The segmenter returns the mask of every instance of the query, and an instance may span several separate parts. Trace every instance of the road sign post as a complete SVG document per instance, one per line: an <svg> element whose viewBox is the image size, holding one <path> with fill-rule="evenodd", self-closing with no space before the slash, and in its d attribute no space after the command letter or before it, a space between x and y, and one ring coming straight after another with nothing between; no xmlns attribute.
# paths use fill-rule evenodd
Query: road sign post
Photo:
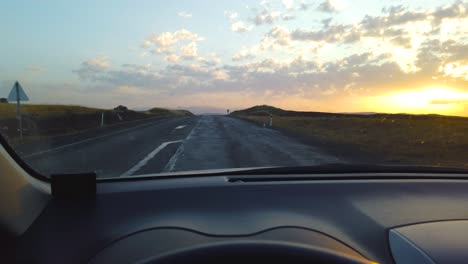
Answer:
<svg viewBox="0 0 468 264"><path fill-rule="evenodd" d="M17 118L19 121L19 130L20 140L24 139L23 138L22 118L21 111L21 106L20 101L29 101L28 97L19 83L16 81L11 90L7 99L10 101L16 101L17 105Z"/></svg>
<svg viewBox="0 0 468 264"><path fill-rule="evenodd" d="M22 120L21 111L20 98L19 94L19 90L18 86L20 85L14 85L16 86L17 102L17 117L19 121L19 126L20 140L24 139L23 138Z"/></svg>

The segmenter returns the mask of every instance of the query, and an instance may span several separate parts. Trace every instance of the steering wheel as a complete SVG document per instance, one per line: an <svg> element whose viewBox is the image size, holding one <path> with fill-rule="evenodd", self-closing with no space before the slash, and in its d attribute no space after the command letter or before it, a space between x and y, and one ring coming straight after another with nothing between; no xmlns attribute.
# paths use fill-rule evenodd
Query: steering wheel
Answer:
<svg viewBox="0 0 468 264"><path fill-rule="evenodd" d="M291 263L338 264L352 264L373 263L365 259L334 252L326 249L299 244L293 243L269 241L235 241L233 242L213 243L171 252L142 262L142 264L156 264L207 263L214 263L218 264L227 263L239 263L243 264L248 263Z"/></svg>

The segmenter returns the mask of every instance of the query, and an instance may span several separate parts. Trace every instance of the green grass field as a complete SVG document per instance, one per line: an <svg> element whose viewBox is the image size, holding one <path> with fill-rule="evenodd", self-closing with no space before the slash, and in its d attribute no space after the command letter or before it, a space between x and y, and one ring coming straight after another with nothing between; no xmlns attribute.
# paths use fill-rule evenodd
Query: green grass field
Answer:
<svg viewBox="0 0 468 264"><path fill-rule="evenodd" d="M64 115L70 113L82 114L83 113L93 113L99 111L105 111L104 109L92 108L80 106L72 105L47 105L25 104L21 104L21 113L26 115L31 114L41 116L57 116ZM16 104L11 103L7 104L0 104L0 119L9 118L15 118L16 116L17 107Z"/></svg>
<svg viewBox="0 0 468 264"><path fill-rule="evenodd" d="M273 127L301 136L322 147L326 150L347 160L362 162L370 160L388 164L468 167L468 118L459 118L439 116L427 116L423 118L409 115L405 119L397 115L377 116L379 117L366 116L360 117L344 115L331 116L322 117L288 116L273 116ZM239 117L253 121L261 125L264 123L268 124L268 117L256 115L239 115Z"/></svg>

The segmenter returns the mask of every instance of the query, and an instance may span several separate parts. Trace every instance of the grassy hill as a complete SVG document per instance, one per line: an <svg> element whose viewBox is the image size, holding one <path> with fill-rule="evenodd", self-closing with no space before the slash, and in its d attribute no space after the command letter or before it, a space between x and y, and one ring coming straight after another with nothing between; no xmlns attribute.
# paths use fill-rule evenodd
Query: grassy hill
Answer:
<svg viewBox="0 0 468 264"><path fill-rule="evenodd" d="M170 115L181 116L191 116L194 114L189 111L185 110L177 110L162 108L152 108L148 110L148 112L154 115L165 115L172 116Z"/></svg>
<svg viewBox="0 0 468 264"><path fill-rule="evenodd" d="M335 114L330 113L320 112L313 112L297 111L285 110L271 106L267 105L257 105L259 106L254 106L246 109L234 111L229 115L238 116L242 115L246 116L268 116L271 114L275 116L310 116L308 117L317 116L330 116Z"/></svg>
<svg viewBox="0 0 468 264"><path fill-rule="evenodd" d="M286 117L321 117L344 118L354 117L363 118L380 118L403 119L432 119L436 118L455 119L465 119L467 118L455 116L446 116L434 114L423 114L419 115L399 113L400 114L373 113L369 112L357 113L332 113L326 112L304 111L299 111L285 110L271 106L265 105L256 106L241 110L234 111L229 115L236 116L269 116L271 113L273 116Z"/></svg>
<svg viewBox="0 0 468 264"><path fill-rule="evenodd" d="M234 112L230 115L255 122L261 125L268 124L269 112L273 114L273 128L289 133L322 148L326 151L351 162L373 162L389 164L416 165L427 165L468 167L468 118L436 115L386 114L368 114L364 115L290 111L263 105Z"/></svg>

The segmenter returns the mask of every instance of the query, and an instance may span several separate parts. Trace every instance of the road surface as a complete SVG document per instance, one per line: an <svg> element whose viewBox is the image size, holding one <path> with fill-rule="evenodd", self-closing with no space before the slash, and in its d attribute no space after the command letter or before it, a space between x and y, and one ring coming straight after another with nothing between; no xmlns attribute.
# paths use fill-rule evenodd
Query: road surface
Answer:
<svg viewBox="0 0 468 264"><path fill-rule="evenodd" d="M96 171L99 177L118 177L167 172L248 167L316 165L326 163L339 162L336 158L323 153L317 148L304 144L273 129L261 127L250 122L226 116L205 115L201 116L182 117L159 120L98 135L89 135L85 138L75 139L69 142L62 142L58 145L50 145L44 144L39 148L22 152L21 155L31 167L46 175L62 173L74 173Z"/></svg>

